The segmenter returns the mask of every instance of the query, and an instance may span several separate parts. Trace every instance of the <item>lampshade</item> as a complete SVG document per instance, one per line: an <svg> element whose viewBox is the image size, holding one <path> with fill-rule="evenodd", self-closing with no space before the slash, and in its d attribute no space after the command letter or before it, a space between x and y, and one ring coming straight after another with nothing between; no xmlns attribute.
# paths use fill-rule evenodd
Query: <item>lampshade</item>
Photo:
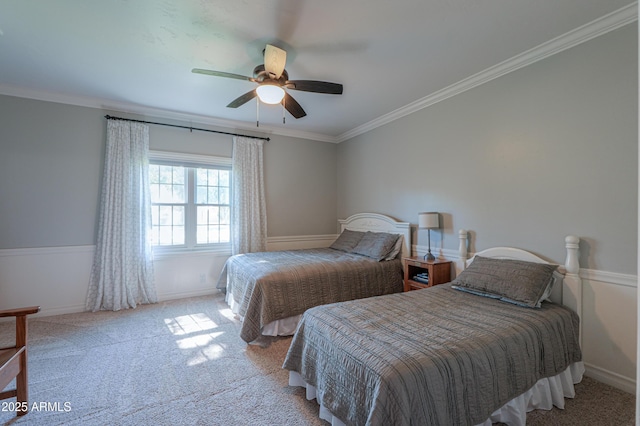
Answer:
<svg viewBox="0 0 640 426"><path fill-rule="evenodd" d="M256 88L257 95L262 102L268 104L277 104L281 102L285 94L285 90L280 87L272 84L262 84Z"/></svg>
<svg viewBox="0 0 640 426"><path fill-rule="evenodd" d="M428 229L435 229L440 227L439 214L436 212L420 212L419 215L419 220L418 222L419 228Z"/></svg>

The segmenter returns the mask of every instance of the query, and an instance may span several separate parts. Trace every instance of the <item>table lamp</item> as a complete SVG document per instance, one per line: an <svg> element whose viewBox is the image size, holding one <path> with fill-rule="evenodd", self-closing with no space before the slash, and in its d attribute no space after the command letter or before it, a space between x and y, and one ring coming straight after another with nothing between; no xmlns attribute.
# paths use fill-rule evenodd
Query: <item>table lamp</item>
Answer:
<svg viewBox="0 0 640 426"><path fill-rule="evenodd" d="M428 261L435 261L435 256L431 253L430 240L430 229L436 229L440 227L439 214L436 212L420 212L419 215L419 222L418 220L419 229L428 229L428 241L429 249L428 253L423 258Z"/></svg>

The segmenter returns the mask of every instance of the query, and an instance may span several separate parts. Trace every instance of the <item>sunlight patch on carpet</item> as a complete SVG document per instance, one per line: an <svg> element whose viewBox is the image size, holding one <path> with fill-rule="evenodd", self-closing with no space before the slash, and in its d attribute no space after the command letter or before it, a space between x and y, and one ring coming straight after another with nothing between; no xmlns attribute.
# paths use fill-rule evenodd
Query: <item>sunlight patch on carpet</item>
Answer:
<svg viewBox="0 0 640 426"><path fill-rule="evenodd" d="M177 344L180 349L187 349L204 348L211 344L214 339L221 335L225 332L215 332L217 333L212 333L194 336L183 339L178 340Z"/></svg>
<svg viewBox="0 0 640 426"><path fill-rule="evenodd" d="M218 345L214 345L208 347L204 349L199 353L193 357L187 362L187 366L192 367L210 361L221 358L224 350L225 349Z"/></svg>
<svg viewBox="0 0 640 426"><path fill-rule="evenodd" d="M220 358L223 354L226 346L214 341L221 336L226 332L222 331L216 332L211 332L211 330L218 328L218 324L207 315L203 313L198 313L168 318L164 320L165 324L174 336L185 336L175 341L178 348L189 353L188 366L194 366L202 363Z"/></svg>
<svg viewBox="0 0 640 426"><path fill-rule="evenodd" d="M203 313L197 313L199 314L194 314L165 319L165 323L173 335L184 335L196 332L209 330L219 327L210 317Z"/></svg>
<svg viewBox="0 0 640 426"><path fill-rule="evenodd" d="M216 338L224 334L224 332L215 332L186 338L178 340L177 343L178 347L183 350L190 350L197 349L196 353L191 355L191 357L187 363L188 366L192 366L220 358L223 354L225 350L225 346L214 342Z"/></svg>

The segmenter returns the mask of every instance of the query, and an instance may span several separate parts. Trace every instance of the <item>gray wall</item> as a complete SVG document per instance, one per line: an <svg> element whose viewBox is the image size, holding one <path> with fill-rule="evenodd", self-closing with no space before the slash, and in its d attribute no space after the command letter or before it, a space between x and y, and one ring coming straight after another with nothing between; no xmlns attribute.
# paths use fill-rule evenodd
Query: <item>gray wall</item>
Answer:
<svg viewBox="0 0 640 426"><path fill-rule="evenodd" d="M443 232L431 232L431 246L458 249L457 230L463 228L472 231L470 249L474 251L498 245L515 246L531 250L556 262L564 262L564 236L572 233L581 237L581 267L624 273L635 274L637 261L638 129L638 57L637 32L635 23L541 61L342 143L338 146L338 217L344 217L359 211L381 212L416 224L419 211L442 211L445 222ZM427 245L427 233L421 230L414 244Z"/></svg>
<svg viewBox="0 0 640 426"><path fill-rule="evenodd" d="M335 234L337 230L337 205L336 201L337 173L337 144L320 142L274 135L266 145L264 153L268 232L269 236L308 235Z"/></svg>
<svg viewBox="0 0 640 426"><path fill-rule="evenodd" d="M100 180L104 151L104 127L102 113L98 110L4 96L0 97L0 248L16 248L85 245L94 244L95 228Z"/></svg>
<svg viewBox="0 0 640 426"><path fill-rule="evenodd" d="M0 249L86 245L95 244L96 224L103 162L106 126L105 114L185 125L191 124L102 110L6 96L0 96ZM265 178L269 236L332 234L336 232L336 145L276 135L265 146ZM150 149L231 157L231 136L150 125Z"/></svg>

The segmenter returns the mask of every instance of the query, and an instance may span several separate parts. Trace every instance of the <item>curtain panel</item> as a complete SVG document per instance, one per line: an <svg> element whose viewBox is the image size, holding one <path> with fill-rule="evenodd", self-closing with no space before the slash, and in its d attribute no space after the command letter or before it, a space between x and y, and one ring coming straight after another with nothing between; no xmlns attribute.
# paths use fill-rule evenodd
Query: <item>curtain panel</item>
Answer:
<svg viewBox="0 0 640 426"><path fill-rule="evenodd" d="M266 251L267 231L266 205L264 191L263 162L263 150L264 140L242 137L234 137L232 165L233 169L232 198L232 229L231 234L232 254Z"/></svg>
<svg viewBox="0 0 640 426"><path fill-rule="evenodd" d="M148 171L149 129L147 125L119 120L107 120L107 136L97 241L86 303L86 309L91 311L135 308L138 303L156 303L157 299L155 288L151 246L149 237L151 225L151 208Z"/></svg>

